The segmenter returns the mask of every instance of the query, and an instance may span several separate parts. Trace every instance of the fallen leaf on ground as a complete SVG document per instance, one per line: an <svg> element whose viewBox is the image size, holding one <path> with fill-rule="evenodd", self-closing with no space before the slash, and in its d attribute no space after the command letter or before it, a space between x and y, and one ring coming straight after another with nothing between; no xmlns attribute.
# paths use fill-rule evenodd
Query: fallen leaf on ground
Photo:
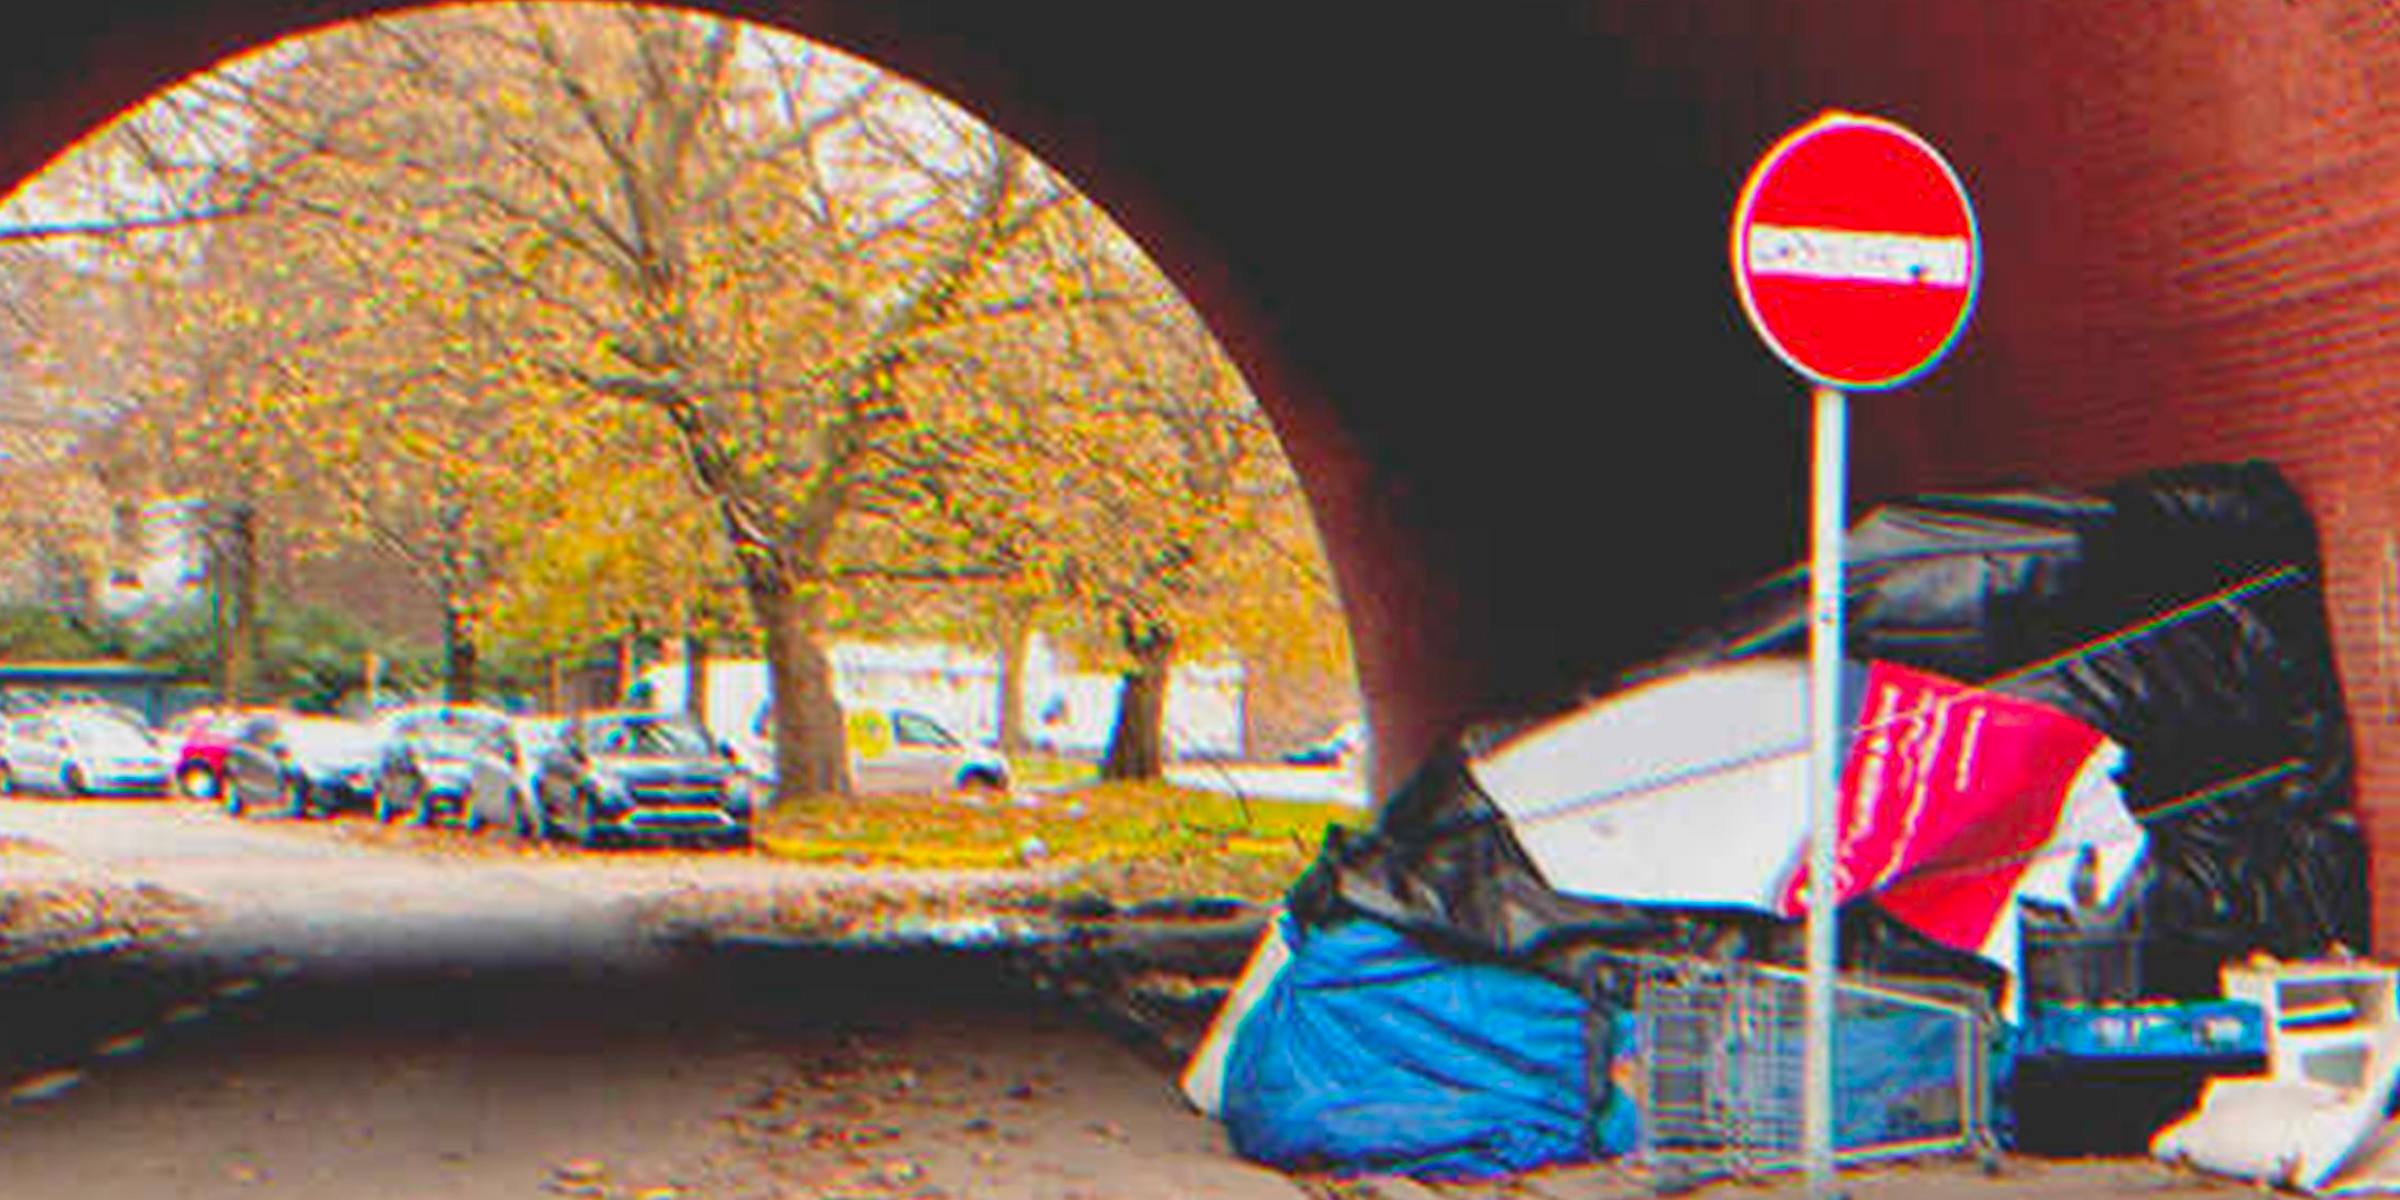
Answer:
<svg viewBox="0 0 2400 1200"><path fill-rule="evenodd" d="M555 1178L580 1181L601 1178L606 1174L606 1165L594 1159L572 1159L553 1165L553 1174Z"/></svg>
<svg viewBox="0 0 2400 1200"><path fill-rule="evenodd" d="M13 1102L35 1102L50 1099L70 1089L82 1081L84 1074L80 1069L64 1068L35 1075L18 1083L10 1088L6 1096Z"/></svg>
<svg viewBox="0 0 2400 1200"><path fill-rule="evenodd" d="M577 1197L600 1197L606 1194L604 1179L607 1169L600 1161L589 1159L573 1159L554 1165L547 1189L558 1194Z"/></svg>

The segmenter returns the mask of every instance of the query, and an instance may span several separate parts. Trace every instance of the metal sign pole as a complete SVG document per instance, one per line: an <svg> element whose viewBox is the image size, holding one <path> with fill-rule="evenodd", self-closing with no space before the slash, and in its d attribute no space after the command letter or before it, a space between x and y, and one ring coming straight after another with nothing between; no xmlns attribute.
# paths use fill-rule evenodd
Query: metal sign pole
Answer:
<svg viewBox="0 0 2400 1200"><path fill-rule="evenodd" d="M1734 210L1729 247L1736 287L1746 316L1776 355L1815 384L1810 612L1807 910L1801 1159L1811 1200L1833 1200L1836 1174L1833 1039L1838 966L1837 879L1843 808L1839 790L1845 755L1841 730L1846 448L1846 388L1873 391L1896 387L1932 367L1962 332L1979 288L1982 251L1973 211L1956 173L1923 137L1887 120L1831 110L1779 140L1752 170Z"/></svg>
<svg viewBox="0 0 2400 1200"><path fill-rule="evenodd" d="M1835 1198L1836 1162L1833 1141L1833 1027L1837 960L1836 879L1841 813L1839 791L1843 757L1839 723L1843 636L1843 539L1845 531L1846 397L1840 389L1821 385L1814 389L1810 624L1808 813L1809 847L1806 929L1803 1154L1810 1200Z"/></svg>

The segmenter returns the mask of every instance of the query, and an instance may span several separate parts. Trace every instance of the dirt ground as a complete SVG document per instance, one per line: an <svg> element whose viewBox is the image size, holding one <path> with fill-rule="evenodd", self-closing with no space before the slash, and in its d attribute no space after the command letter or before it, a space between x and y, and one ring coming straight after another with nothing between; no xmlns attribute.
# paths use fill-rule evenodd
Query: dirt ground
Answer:
<svg viewBox="0 0 2400 1200"><path fill-rule="evenodd" d="M111 1037L92 1058L15 1082L0 1110L0 1195L15 1200L410 1200L571 1196L608 1200L1626 1200L1659 1194L1652 1178L1620 1164L1561 1169L1476 1184L1278 1174L1240 1161L1217 1123L1192 1110L1175 1087L1175 1063L1084 1011L986 987L939 995L947 971L864 982L837 1003L803 997L807 986L741 984L738 1010L720 1006L687 976L533 987L501 981L352 980L322 995L271 981L253 995L220 997L198 1016L179 1007L129 1039ZM1842 1190L1856 1200L2029 1197L2063 1200L2219 1196L2250 1189L2136 1159L2060 1162L2012 1156L1991 1176L1969 1163L1937 1162L1846 1172ZM1786 1178L1706 1185L1693 1194L1734 1200L1798 1200L1805 1190ZM844 968L827 962L794 977L818 980Z"/></svg>

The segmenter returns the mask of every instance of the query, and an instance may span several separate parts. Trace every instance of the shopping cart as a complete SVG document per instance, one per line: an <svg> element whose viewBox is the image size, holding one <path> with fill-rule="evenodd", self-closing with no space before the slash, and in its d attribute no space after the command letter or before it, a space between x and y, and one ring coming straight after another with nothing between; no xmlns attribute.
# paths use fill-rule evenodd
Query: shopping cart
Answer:
<svg viewBox="0 0 2400 1200"><path fill-rule="evenodd" d="M1804 1103L1805 975L1769 964L1657 958L1636 970L1636 1046L1641 1158L1663 1183L1759 1175L1801 1166ZM1846 975L1837 980L1834 1031L1834 1141L1838 1161L1846 1163L1949 1154L1997 1161L1990 1102L1993 1023L1987 998L1974 986L1944 981Z"/></svg>

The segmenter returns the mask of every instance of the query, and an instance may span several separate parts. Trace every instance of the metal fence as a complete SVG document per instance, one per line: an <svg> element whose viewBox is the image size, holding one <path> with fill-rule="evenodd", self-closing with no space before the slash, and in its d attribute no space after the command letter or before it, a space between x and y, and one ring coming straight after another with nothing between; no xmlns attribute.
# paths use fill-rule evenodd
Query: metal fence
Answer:
<svg viewBox="0 0 2400 1200"><path fill-rule="evenodd" d="M1642 1159L1665 1180L1758 1175L1802 1166L1804 973L1753 963L1664 958L1642 964L1637 972L1636 1021ZM1842 1163L1954 1153L1991 1159L1997 1153L1990 1126L1992 1021L1986 999L1972 987L1942 981L1845 975L1836 985L1834 1054L1836 1152Z"/></svg>

